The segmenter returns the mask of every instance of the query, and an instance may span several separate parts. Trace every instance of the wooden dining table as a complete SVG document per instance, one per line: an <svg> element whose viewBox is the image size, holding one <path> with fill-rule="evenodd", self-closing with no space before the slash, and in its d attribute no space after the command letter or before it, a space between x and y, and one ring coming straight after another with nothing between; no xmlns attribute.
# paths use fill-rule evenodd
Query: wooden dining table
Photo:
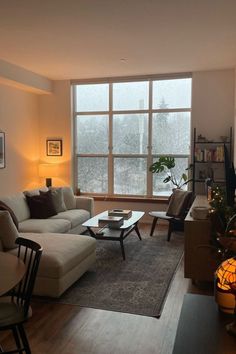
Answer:
<svg viewBox="0 0 236 354"><path fill-rule="evenodd" d="M23 277L25 273L26 269L24 262L16 256L8 253L6 252L0 252L0 296L4 295L6 293L17 285Z"/></svg>

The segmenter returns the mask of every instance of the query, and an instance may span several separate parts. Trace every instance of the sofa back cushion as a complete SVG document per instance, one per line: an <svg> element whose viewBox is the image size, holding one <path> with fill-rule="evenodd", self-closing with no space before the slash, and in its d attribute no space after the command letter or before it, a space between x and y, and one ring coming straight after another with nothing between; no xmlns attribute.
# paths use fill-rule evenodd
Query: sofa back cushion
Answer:
<svg viewBox="0 0 236 354"><path fill-rule="evenodd" d="M25 220L30 218L30 211L26 201L25 195L21 192L20 193L10 196L2 197L0 198L3 203L4 203L12 210L16 217L19 223Z"/></svg>
<svg viewBox="0 0 236 354"><path fill-rule="evenodd" d="M60 188L50 187L50 188L52 195L52 200L57 213L59 213L67 210L64 200L63 192L62 188Z"/></svg>
<svg viewBox="0 0 236 354"><path fill-rule="evenodd" d="M66 209L70 210L71 209L75 209L76 207L76 202L75 197L73 191L71 187L62 187L63 195L66 208Z"/></svg>
<svg viewBox="0 0 236 354"><path fill-rule="evenodd" d="M15 243L16 238L20 236L13 221L8 211L0 211L0 240L3 247L5 250L12 249L18 247Z"/></svg>

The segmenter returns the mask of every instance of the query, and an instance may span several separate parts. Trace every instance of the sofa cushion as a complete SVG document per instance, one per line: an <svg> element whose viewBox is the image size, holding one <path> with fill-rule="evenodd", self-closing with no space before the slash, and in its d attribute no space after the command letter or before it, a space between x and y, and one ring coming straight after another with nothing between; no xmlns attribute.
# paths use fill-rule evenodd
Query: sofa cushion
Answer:
<svg viewBox="0 0 236 354"><path fill-rule="evenodd" d="M64 198L62 188L60 188L50 187L50 188L52 195L52 200L57 213L63 212L63 211L67 210L66 207L64 200Z"/></svg>
<svg viewBox="0 0 236 354"><path fill-rule="evenodd" d="M18 247L15 243L16 238L20 236L13 221L8 211L0 211L0 226L1 224L0 231L0 238L3 248L7 250L8 249L16 248Z"/></svg>
<svg viewBox="0 0 236 354"><path fill-rule="evenodd" d="M30 218L30 212L24 193L19 193L11 196L1 197L1 201L5 203L7 206L11 208L15 215L19 223L20 222Z"/></svg>
<svg viewBox="0 0 236 354"><path fill-rule="evenodd" d="M48 187L41 187L39 188L30 190L26 190L22 193L24 193L24 195L32 196L39 195L40 193L40 191L47 192L49 190Z"/></svg>
<svg viewBox="0 0 236 354"><path fill-rule="evenodd" d="M76 204L75 197L73 191L71 187L62 187L63 194L64 200L66 207L66 209L74 209L76 208Z"/></svg>
<svg viewBox="0 0 236 354"><path fill-rule="evenodd" d="M32 219L24 220L23 222L19 223L19 231L22 232L29 232L44 233L48 232L53 233L53 232L58 233L65 233L69 231L71 227L71 223L69 220L63 219L54 219L48 218L50 219Z"/></svg>
<svg viewBox="0 0 236 354"><path fill-rule="evenodd" d="M80 209L72 209L74 210L69 210L62 212L61 212L56 215L51 217L50 219L65 219L71 222L71 228L73 228L83 223L89 219L90 218L90 214L88 211Z"/></svg>
<svg viewBox="0 0 236 354"><path fill-rule="evenodd" d="M17 229L18 229L18 221L15 214L11 208L4 203L5 202L0 201L0 210L4 211L4 210L9 212L10 215Z"/></svg>
<svg viewBox="0 0 236 354"><path fill-rule="evenodd" d="M57 213L55 208L53 204L52 198L51 191L45 192L41 192L40 190L40 195L36 195L30 196L26 195L26 199L30 210L30 217L36 219L45 219L54 215Z"/></svg>
<svg viewBox="0 0 236 354"><path fill-rule="evenodd" d="M89 255L95 251L96 245L96 240L89 236L62 234L53 234L49 233L47 234L23 233L19 235L21 236L33 240L38 243L43 247L44 251L42 255L39 267L38 273L38 277L57 278L61 277L75 267Z"/></svg>

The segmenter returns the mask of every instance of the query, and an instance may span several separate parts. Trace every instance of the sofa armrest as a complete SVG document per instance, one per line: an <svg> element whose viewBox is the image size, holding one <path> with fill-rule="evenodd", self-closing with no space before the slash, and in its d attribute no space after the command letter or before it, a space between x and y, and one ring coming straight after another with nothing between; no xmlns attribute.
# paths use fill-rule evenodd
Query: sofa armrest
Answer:
<svg viewBox="0 0 236 354"><path fill-rule="evenodd" d="M94 199L90 197L80 196L75 196L76 206L77 209L84 209L90 212L90 213L91 218L94 214Z"/></svg>

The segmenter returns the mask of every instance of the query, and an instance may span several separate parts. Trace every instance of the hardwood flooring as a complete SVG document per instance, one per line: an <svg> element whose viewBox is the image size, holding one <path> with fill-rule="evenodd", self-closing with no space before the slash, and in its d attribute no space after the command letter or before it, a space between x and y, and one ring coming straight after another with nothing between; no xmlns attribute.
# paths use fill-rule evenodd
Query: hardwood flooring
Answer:
<svg viewBox="0 0 236 354"><path fill-rule="evenodd" d="M173 347L179 317L184 295L187 291L205 293L204 289L200 290L193 287L190 280L184 278L183 271L183 259L179 266L170 288L161 317L157 319L149 317L135 315L87 308L83 308L73 305L58 304L32 303L33 313L32 317L25 326L32 351L32 354L132 354L171 354ZM7 349L12 341L11 334L1 334L0 341L2 346ZM150 225L140 225L141 232L150 233Z"/></svg>

